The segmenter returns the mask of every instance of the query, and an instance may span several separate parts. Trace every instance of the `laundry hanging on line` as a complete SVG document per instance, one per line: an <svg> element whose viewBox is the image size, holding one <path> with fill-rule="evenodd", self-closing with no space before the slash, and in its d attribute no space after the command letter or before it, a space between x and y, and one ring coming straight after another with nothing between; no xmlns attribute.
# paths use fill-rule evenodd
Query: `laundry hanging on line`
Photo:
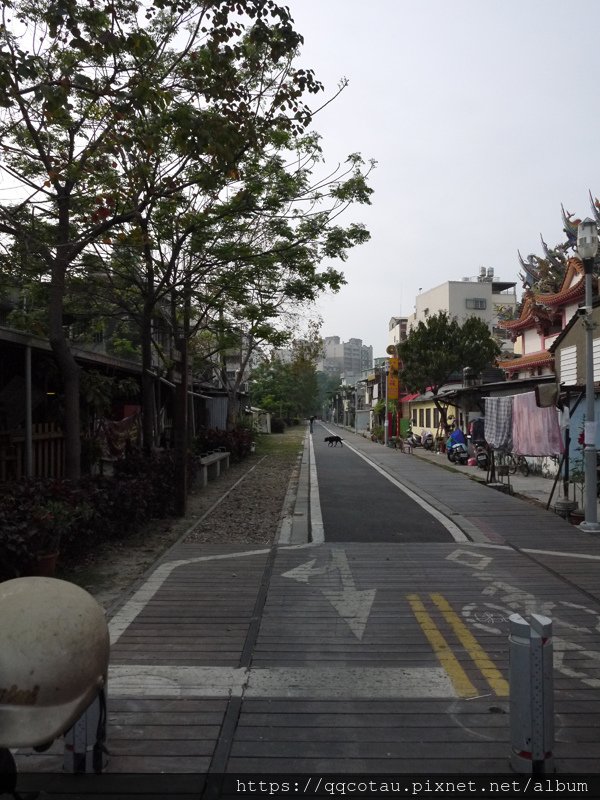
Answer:
<svg viewBox="0 0 600 800"><path fill-rule="evenodd" d="M512 396L504 396L502 397L492 397L484 398L485 406L485 419L484 430L485 440L492 449L497 450L504 450L510 452L512 448Z"/></svg>
<svg viewBox="0 0 600 800"><path fill-rule="evenodd" d="M485 399L485 440L494 450L502 450L520 455L539 456L554 456L564 453L564 445L558 408L552 407L541 408L536 405L535 392Z"/></svg>
<svg viewBox="0 0 600 800"><path fill-rule="evenodd" d="M513 396L512 430L513 444L512 452L518 455L541 456L553 456L562 454L565 450L560 425L559 412L556 407L537 407L535 392L528 392Z"/></svg>

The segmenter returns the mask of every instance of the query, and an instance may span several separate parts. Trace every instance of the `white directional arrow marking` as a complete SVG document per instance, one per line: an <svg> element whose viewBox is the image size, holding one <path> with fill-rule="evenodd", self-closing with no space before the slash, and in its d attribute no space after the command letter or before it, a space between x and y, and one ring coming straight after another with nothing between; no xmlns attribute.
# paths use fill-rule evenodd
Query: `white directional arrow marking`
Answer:
<svg viewBox="0 0 600 800"><path fill-rule="evenodd" d="M328 571L329 567L324 567L313 569L314 564L316 563L316 559L312 559L287 572L282 574L282 577L288 577L300 582L308 583L309 579L312 575L317 575L324 574Z"/></svg>
<svg viewBox="0 0 600 800"><path fill-rule="evenodd" d="M376 594L376 590L357 590L348 562L346 554L343 550L333 550L331 563L326 566L315 568L316 559L312 559L281 575L307 584L312 576L327 574L338 570L342 586L341 590L319 589L328 601L349 626L357 639L361 640L364 634L371 608Z"/></svg>

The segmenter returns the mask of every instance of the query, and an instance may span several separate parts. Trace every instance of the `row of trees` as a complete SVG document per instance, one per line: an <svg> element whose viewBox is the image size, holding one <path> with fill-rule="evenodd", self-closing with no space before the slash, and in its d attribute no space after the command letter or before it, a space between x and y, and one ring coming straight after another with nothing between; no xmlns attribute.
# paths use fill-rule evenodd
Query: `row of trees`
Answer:
<svg viewBox="0 0 600 800"><path fill-rule="evenodd" d="M475 317L470 317L462 323L442 311L414 327L406 340L396 347L401 366L398 376L402 390L409 392L417 391L423 393L430 389L435 396L448 381L461 377L466 367L476 374L493 364L500 351L485 322ZM252 374L251 395L254 404L281 417L307 417L330 405L332 396L353 397L355 386L340 386L339 378L316 372L316 362L323 348L315 326L308 338L294 344L289 362L274 359L259 366ZM447 429L446 405L434 400L439 410L442 426ZM385 412L385 402L381 399L373 408L376 418ZM396 405L395 401L390 401L390 410Z"/></svg>
<svg viewBox="0 0 600 800"><path fill-rule="evenodd" d="M308 129L317 110L308 103L324 90L312 71L295 66L301 39L286 8L270 0L220 0L206 4L183 0L91 0L86 4L63 0L6 0L0 30L0 166L11 198L0 203L0 282L32 296L43 286L47 300L46 316L37 320L48 336L63 379L67 476L77 478L80 470L80 373L64 326L68 314L90 325L101 317L136 327L143 364L144 438L149 447L155 436L151 374L153 351L162 352L155 332L162 327L176 344L178 370L182 376L178 426L186 431L186 379L190 359L209 364L244 333L247 354L265 344L281 346L291 332L280 324L287 311L309 305L322 291L337 291L345 281L341 272L327 265L369 238L362 224L339 225L339 215L352 204L369 203L368 175L374 164L353 153L333 171L324 173L319 137ZM165 366L174 355L162 351ZM25 326L33 322L31 306Z"/></svg>

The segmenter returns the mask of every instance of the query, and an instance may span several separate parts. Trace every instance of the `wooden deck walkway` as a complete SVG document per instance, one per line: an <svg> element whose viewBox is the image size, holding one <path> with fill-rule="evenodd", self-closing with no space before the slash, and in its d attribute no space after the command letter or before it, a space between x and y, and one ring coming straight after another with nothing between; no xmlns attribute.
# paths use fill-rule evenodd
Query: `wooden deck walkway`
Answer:
<svg viewBox="0 0 600 800"><path fill-rule="evenodd" d="M186 797L192 780L202 782L208 773L331 773L504 773L508 771L509 733L507 616L515 609L551 612L555 621L556 757L561 772L583 773L597 770L600 763L600 606L531 559L510 548L449 543L429 545L325 545L243 553L188 544L170 553L177 565L159 567L160 580L152 583L143 606L133 597L115 618L109 689L109 775L171 775L170 797ZM56 756L35 754L24 757L23 770L57 768ZM445 661L432 643L432 629L446 642L454 661Z"/></svg>
<svg viewBox="0 0 600 800"><path fill-rule="evenodd" d="M97 789L124 797L160 797L168 782L168 797L202 797L206 778L224 773L275 774L498 774L509 773L508 618L511 613L545 613L554 620L555 758L559 773L600 773L600 542L573 529L559 517L408 456L379 449L379 464L435 500L437 507L475 534L473 542L296 544L260 549L195 544L177 545L111 619L112 650L109 683L109 766L105 776L25 776L32 782L46 780L51 797L94 797ZM21 769L35 772L61 769L56 749L46 754L20 754Z"/></svg>

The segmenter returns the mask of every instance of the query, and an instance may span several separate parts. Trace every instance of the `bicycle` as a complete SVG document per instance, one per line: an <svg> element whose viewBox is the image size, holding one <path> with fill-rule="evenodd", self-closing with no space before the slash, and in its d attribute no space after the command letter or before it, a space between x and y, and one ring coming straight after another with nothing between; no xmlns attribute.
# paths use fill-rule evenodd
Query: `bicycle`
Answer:
<svg viewBox="0 0 600 800"><path fill-rule="evenodd" d="M515 456L511 454L514 464L514 471L510 474L515 474L517 470L525 477L529 476L530 470L529 465L525 457L521 455Z"/></svg>
<svg viewBox="0 0 600 800"><path fill-rule="evenodd" d="M498 464L508 467L508 471L509 475L515 475L518 470L525 478L530 474L530 468L525 456L519 455L516 456L511 453L509 453L498 451Z"/></svg>

